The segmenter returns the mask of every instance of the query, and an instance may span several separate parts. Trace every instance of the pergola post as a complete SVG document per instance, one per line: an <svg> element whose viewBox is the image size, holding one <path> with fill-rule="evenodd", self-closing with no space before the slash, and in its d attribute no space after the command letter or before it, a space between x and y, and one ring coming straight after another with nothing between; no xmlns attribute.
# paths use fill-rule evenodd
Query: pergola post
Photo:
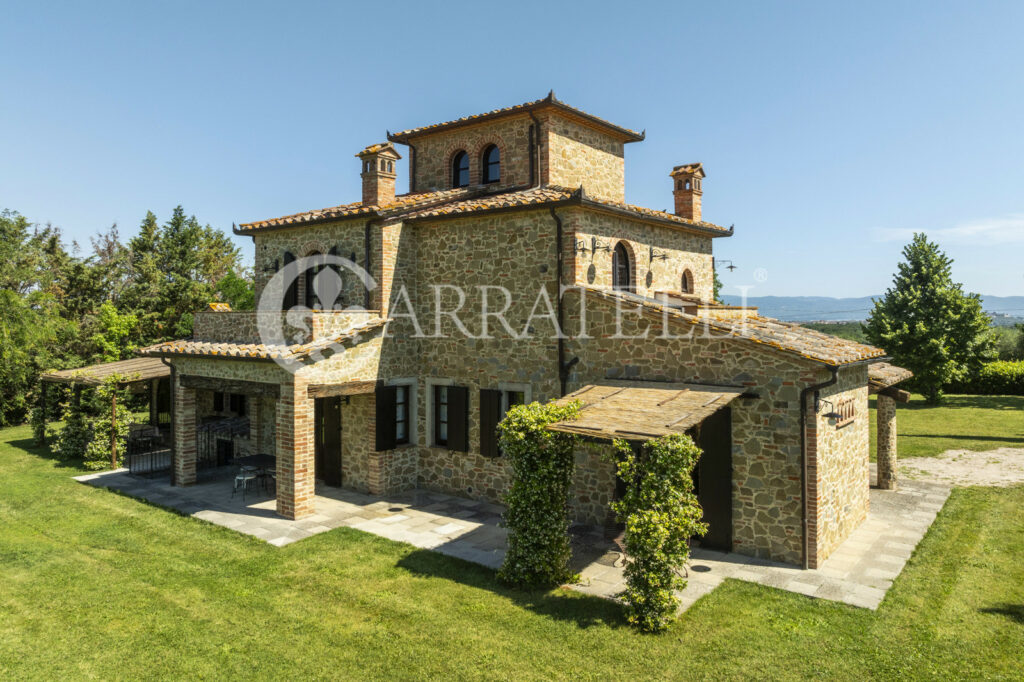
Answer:
<svg viewBox="0 0 1024 682"><path fill-rule="evenodd" d="M117 419L116 414L117 402L116 391L111 394L111 436L110 443L111 469L117 469Z"/></svg>
<svg viewBox="0 0 1024 682"><path fill-rule="evenodd" d="M897 488L897 435L896 400L892 397L880 392L877 397L877 461L878 487L882 489L893 490Z"/></svg>
<svg viewBox="0 0 1024 682"><path fill-rule="evenodd" d="M159 379L151 379L149 382L149 425L159 427L158 396L158 391Z"/></svg>

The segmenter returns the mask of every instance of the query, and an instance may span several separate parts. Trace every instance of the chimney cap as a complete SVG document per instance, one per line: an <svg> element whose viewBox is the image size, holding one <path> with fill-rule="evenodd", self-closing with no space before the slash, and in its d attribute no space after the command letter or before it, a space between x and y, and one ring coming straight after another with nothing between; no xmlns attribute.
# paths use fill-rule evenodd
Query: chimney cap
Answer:
<svg viewBox="0 0 1024 682"><path fill-rule="evenodd" d="M707 177L701 162L696 162L692 163L675 166L670 174L671 178L682 175L690 176Z"/></svg>
<svg viewBox="0 0 1024 682"><path fill-rule="evenodd" d="M370 145L355 155L357 157L362 158L370 156L384 155L388 155L397 160L402 158L391 142L383 142Z"/></svg>

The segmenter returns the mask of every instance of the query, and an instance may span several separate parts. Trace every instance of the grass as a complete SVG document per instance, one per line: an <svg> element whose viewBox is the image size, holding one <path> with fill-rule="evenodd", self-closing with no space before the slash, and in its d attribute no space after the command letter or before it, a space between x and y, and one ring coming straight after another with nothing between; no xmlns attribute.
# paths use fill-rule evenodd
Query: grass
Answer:
<svg viewBox="0 0 1024 682"><path fill-rule="evenodd" d="M1024 396L1000 396L954 395L946 396L942 406L928 406L921 395L913 394L909 403L897 405L898 454L902 457L932 457L952 449L983 451L1005 447L1024 448ZM876 399L873 395L870 399L871 423L871 456L874 461L876 450Z"/></svg>
<svg viewBox="0 0 1024 682"><path fill-rule="evenodd" d="M0 679L113 678L333 678L444 679L781 678L1020 678L1024 631L1024 488L957 490L877 613L731 580L692 607L666 635L646 636L632 632L613 603L563 590L530 594L504 588L488 569L345 528L328 532L279 549L255 539L69 479L76 472L28 446L29 428L19 427L0 432Z"/></svg>

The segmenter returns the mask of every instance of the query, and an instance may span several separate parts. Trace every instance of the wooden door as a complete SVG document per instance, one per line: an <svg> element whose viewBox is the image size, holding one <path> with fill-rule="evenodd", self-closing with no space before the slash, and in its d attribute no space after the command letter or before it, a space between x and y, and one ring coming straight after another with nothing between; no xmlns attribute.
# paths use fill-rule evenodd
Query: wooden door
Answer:
<svg viewBox="0 0 1024 682"><path fill-rule="evenodd" d="M731 409L726 407L707 418L700 426L695 441L703 452L694 473L697 496L704 512L703 520L710 526L708 532L700 541L701 546L728 551L732 550L732 460Z"/></svg>
<svg viewBox="0 0 1024 682"><path fill-rule="evenodd" d="M341 396L315 399L315 440L316 478L323 480L327 485L338 487L342 484L341 448L342 434L341 407Z"/></svg>

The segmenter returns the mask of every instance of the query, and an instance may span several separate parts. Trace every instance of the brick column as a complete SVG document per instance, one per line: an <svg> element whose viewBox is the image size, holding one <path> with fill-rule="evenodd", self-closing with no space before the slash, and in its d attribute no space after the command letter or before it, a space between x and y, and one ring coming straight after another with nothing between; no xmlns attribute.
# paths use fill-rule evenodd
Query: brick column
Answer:
<svg viewBox="0 0 1024 682"><path fill-rule="evenodd" d="M300 519L314 514L315 478L314 424L314 401L307 396L307 386L305 381L295 377L295 383L282 385L276 412L277 498L277 513L289 519Z"/></svg>
<svg viewBox="0 0 1024 682"><path fill-rule="evenodd" d="M196 428L196 390L191 388L183 387L179 383L172 387L174 416L173 425L173 451L174 485L183 486L193 485L196 481L197 437Z"/></svg>
<svg viewBox="0 0 1024 682"><path fill-rule="evenodd" d="M897 486L897 435L896 402L893 398L879 393L877 397L877 460L878 488L895 490Z"/></svg>

